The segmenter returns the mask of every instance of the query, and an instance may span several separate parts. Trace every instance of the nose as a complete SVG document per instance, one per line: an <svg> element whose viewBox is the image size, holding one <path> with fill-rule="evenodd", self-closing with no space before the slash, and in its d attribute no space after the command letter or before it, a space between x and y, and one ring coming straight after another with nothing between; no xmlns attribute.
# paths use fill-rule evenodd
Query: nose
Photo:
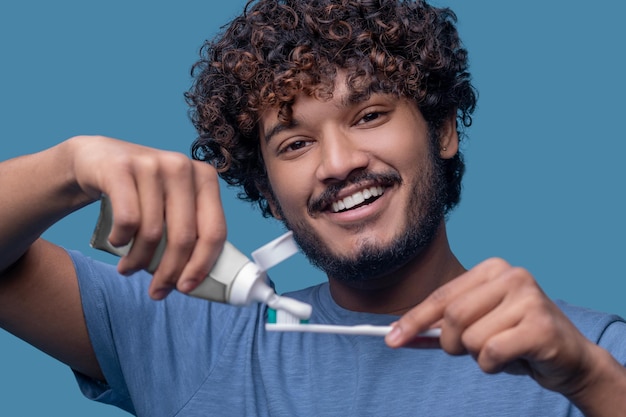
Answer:
<svg viewBox="0 0 626 417"><path fill-rule="evenodd" d="M368 166L370 158L368 152L360 146L357 140L348 133L339 128L326 129L321 139L321 157L316 172L317 179L324 183L344 180L349 177L352 172L366 168Z"/></svg>

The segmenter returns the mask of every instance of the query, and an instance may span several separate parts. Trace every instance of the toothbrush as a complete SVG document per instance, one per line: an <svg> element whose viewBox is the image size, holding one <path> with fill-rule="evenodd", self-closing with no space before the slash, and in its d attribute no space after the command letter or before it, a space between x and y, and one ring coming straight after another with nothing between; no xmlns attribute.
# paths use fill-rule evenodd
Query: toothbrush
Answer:
<svg viewBox="0 0 626 417"><path fill-rule="evenodd" d="M266 331L279 332L302 332L351 335L385 336L392 330L393 326L368 325L370 324L348 326L344 325L324 324L311 324L304 320L299 319L285 311L268 308L268 319L265 325ZM440 337L441 329L437 328L433 328L419 334L417 338L422 338L435 339Z"/></svg>

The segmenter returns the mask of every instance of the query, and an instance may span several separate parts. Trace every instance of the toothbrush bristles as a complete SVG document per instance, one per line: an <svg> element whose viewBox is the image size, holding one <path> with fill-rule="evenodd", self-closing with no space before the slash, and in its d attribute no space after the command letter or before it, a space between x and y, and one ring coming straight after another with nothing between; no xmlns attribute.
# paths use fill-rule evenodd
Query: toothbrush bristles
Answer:
<svg viewBox="0 0 626 417"><path fill-rule="evenodd" d="M299 318L288 312L284 310L277 310L276 313L276 323L295 324L299 324L301 323L300 318Z"/></svg>

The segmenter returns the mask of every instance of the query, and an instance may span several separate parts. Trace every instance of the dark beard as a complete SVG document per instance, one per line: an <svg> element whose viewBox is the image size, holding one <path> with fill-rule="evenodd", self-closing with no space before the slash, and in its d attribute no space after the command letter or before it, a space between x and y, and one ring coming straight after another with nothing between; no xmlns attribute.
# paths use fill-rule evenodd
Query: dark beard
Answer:
<svg viewBox="0 0 626 417"><path fill-rule="evenodd" d="M356 257L340 257L330 252L327 246L320 244L321 240L303 221L292 223L284 219L286 225L294 234L294 238L311 263L325 272L329 277L353 286L361 286L380 277L394 272L416 257L432 242L443 219L446 196L445 180L443 171L439 158L432 156L429 167L422 167L421 179L414 187L407 209L407 223L404 231L386 246L377 246L373 244L364 243Z"/></svg>

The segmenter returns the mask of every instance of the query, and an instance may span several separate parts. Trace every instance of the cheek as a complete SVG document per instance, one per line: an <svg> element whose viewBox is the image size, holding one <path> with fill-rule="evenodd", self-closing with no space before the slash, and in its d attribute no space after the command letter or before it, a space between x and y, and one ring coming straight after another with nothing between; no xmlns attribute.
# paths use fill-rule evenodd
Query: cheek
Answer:
<svg viewBox="0 0 626 417"><path fill-rule="evenodd" d="M372 134L372 138L367 141L369 152L382 162L399 170L413 169L427 159L430 153L430 146L427 133L421 126L409 123L399 123L383 133Z"/></svg>
<svg viewBox="0 0 626 417"><path fill-rule="evenodd" d="M295 167L282 173L281 170L273 170L268 168L268 177L277 203L284 214L288 215L297 211L302 207L306 210L308 199L308 188L305 183L306 175Z"/></svg>

